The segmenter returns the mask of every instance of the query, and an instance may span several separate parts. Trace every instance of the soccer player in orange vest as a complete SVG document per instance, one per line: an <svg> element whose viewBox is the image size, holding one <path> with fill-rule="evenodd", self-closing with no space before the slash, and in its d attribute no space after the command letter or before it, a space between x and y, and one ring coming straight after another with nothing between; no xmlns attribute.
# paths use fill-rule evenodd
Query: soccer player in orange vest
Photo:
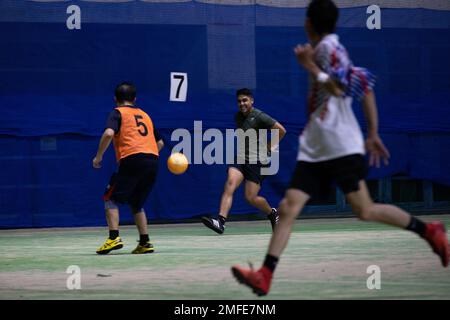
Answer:
<svg viewBox="0 0 450 320"><path fill-rule="evenodd" d="M151 253L155 249L150 242L147 229L147 218L143 206L153 186L157 173L159 152L164 145L163 141L153 124L151 118L142 110L135 106L136 98L136 89L133 84L124 82L118 85L115 90L115 100L116 106L109 115L106 128L100 140L97 153L93 160L93 168L101 168L102 157L113 140L118 165L118 171L112 174L110 181L103 198L105 203L106 218L109 229L109 236L104 243L96 252L100 254L107 254L111 251L123 248L123 242L119 235L119 211L118 204L128 204L133 212L135 222L140 236L139 243L132 253L137 254Z"/></svg>

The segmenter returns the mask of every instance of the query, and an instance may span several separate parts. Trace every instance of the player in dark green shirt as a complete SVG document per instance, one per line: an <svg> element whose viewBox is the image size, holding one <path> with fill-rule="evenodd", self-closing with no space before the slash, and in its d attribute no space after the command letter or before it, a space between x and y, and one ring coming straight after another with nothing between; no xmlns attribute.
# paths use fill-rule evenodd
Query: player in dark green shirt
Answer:
<svg viewBox="0 0 450 320"><path fill-rule="evenodd" d="M279 219L277 210L271 207L265 198L258 195L265 176L261 174L261 168L267 165L268 160L266 154L258 153L259 139L259 130L264 129L268 130L273 129L279 130L279 142L283 138L286 132L285 128L277 121L262 111L254 108L254 97L249 89L244 88L237 91L237 101L239 109L235 117L236 125L238 129L242 129L243 133L249 133L249 130L255 130L256 141L249 142L244 138L245 143L244 150L238 150L238 152L235 163L228 168L228 176L221 199L219 216L216 218L202 217L202 221L207 227L220 234L224 233L225 223L232 205L233 195L235 191L245 179L245 199L252 205L268 215L273 230ZM267 148L269 150L276 148L269 141Z"/></svg>

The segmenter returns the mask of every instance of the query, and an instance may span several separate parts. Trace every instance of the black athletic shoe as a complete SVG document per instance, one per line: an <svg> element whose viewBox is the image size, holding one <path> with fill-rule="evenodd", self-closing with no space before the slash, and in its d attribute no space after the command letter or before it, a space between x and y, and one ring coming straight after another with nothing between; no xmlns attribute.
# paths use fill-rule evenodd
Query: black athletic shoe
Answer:
<svg viewBox="0 0 450 320"><path fill-rule="evenodd" d="M272 229L273 232L275 228L275 227L279 222L279 215L276 209L274 208L272 208L272 212L268 215L268 217L271 223Z"/></svg>
<svg viewBox="0 0 450 320"><path fill-rule="evenodd" d="M221 222L219 219L212 218L206 217L202 217L201 219L205 226L209 228L219 234L223 234L225 227Z"/></svg>

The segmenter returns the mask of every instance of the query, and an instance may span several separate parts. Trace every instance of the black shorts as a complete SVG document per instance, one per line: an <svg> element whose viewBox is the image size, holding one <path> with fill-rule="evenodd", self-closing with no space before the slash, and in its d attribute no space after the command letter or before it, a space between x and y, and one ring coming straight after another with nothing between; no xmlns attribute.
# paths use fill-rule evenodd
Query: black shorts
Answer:
<svg viewBox="0 0 450 320"><path fill-rule="evenodd" d="M313 198L319 197L320 198L325 197L332 184L336 183L341 190L345 194L359 190L359 181L364 179L367 175L368 169L364 156L359 154L355 154L331 160L319 162L314 162L298 161L293 175L290 184L289 188L301 190L309 195Z"/></svg>
<svg viewBox="0 0 450 320"><path fill-rule="evenodd" d="M235 168L239 170L243 175L245 180L251 181L257 184L262 184L262 183L266 176L261 174L261 168L268 167L268 165L264 165L260 163L256 163L254 164L235 164L230 166L229 168Z"/></svg>
<svg viewBox="0 0 450 320"><path fill-rule="evenodd" d="M140 153L132 155L120 160L118 172L112 174L108 187L107 187L103 197L104 201L112 200L117 203L130 205L134 213L135 212L140 211L153 187L156 178L158 167L158 157L154 155Z"/></svg>

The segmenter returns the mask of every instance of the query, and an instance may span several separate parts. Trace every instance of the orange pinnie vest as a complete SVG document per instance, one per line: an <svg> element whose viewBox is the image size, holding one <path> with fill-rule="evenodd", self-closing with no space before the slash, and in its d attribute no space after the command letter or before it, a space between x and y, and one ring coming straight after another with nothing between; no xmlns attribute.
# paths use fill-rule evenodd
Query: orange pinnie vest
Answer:
<svg viewBox="0 0 450 320"><path fill-rule="evenodd" d="M138 108L128 107L118 107L114 109L119 111L121 115L121 123L119 133L114 136L113 140L117 161L133 154L143 153L159 155L157 144L154 135L154 127L151 119L145 112Z"/></svg>

